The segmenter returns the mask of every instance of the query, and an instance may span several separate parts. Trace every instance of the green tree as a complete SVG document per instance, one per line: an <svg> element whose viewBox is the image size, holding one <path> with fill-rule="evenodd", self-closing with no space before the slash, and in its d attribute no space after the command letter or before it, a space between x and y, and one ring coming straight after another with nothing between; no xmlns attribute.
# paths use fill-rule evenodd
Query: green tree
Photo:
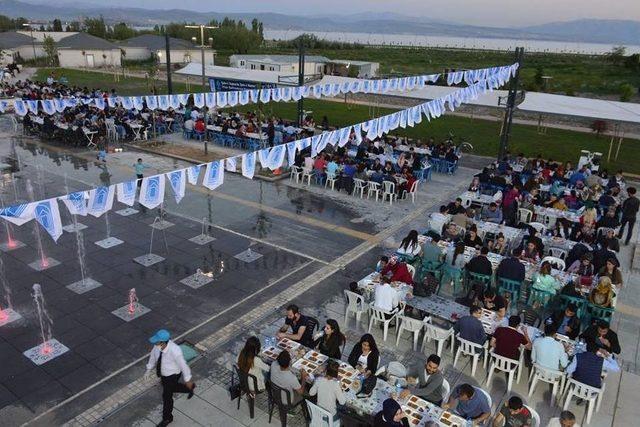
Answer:
<svg viewBox="0 0 640 427"><path fill-rule="evenodd" d="M112 38L118 40L124 40L136 36L137 32L133 28L129 27L126 23L123 22L113 25L112 34Z"/></svg>
<svg viewBox="0 0 640 427"><path fill-rule="evenodd" d="M8 17L4 15L0 15L0 31L6 31L15 29L15 21Z"/></svg>
<svg viewBox="0 0 640 427"><path fill-rule="evenodd" d="M640 54L636 53L625 58L624 64L626 68L628 68L634 71L640 71Z"/></svg>
<svg viewBox="0 0 640 427"><path fill-rule="evenodd" d="M53 66L57 65L58 58L57 51L57 47L55 42L53 38L49 36L45 36L43 42L43 49L45 53L47 60L48 65Z"/></svg>
<svg viewBox="0 0 640 427"><path fill-rule="evenodd" d="M65 31L70 32L79 32L81 28L80 23L77 21L73 21L67 25Z"/></svg>
<svg viewBox="0 0 640 427"><path fill-rule="evenodd" d="M106 25L102 16L98 18L89 18L85 19L84 23L87 33L88 33L97 37L103 38L107 38L107 29Z"/></svg>
<svg viewBox="0 0 640 427"><path fill-rule="evenodd" d="M622 46L614 46L611 51L606 54L605 53L605 58L609 61L613 63L614 65L618 65L621 64L624 60L625 55L626 51L626 47Z"/></svg>
<svg viewBox="0 0 640 427"><path fill-rule="evenodd" d="M620 101L625 102L627 102L631 100L634 95L636 91L636 90L632 85L628 83L623 83L625 84L620 85L619 89L620 95Z"/></svg>
<svg viewBox="0 0 640 427"><path fill-rule="evenodd" d="M52 26L52 30L56 32L62 32L63 30L61 20L56 18L56 19L53 20Z"/></svg>

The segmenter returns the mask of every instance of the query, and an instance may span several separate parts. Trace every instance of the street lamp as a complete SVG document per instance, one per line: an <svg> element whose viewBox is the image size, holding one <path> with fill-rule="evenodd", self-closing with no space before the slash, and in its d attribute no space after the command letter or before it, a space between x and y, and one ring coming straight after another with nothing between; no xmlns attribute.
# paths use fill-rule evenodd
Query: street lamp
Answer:
<svg viewBox="0 0 640 427"><path fill-rule="evenodd" d="M33 36L33 27L34 23L23 23L22 26L25 27L29 27L30 29L32 41L33 52L34 58L34 62L36 59L35 38Z"/></svg>
<svg viewBox="0 0 640 427"><path fill-rule="evenodd" d="M208 47L205 45L204 32L205 29L215 29L220 28L216 26L196 25L186 25L185 28L200 29L200 41L201 43L199 47L201 48L202 73L202 86L206 87L205 79L206 81L205 72L205 47ZM211 45L213 39L210 37L208 40ZM196 37L191 37L195 44L196 41Z"/></svg>

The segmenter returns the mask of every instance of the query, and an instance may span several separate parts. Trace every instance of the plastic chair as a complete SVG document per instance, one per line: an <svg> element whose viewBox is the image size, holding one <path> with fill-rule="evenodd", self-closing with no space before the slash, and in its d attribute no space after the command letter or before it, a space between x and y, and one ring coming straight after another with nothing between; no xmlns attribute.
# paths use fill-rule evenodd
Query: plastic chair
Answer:
<svg viewBox="0 0 640 427"><path fill-rule="evenodd" d="M566 265L563 259L555 257L556 256L546 256L540 261L540 265L541 265L545 262L549 262L553 267L559 270L564 271L566 267Z"/></svg>
<svg viewBox="0 0 640 427"><path fill-rule="evenodd" d="M250 417L254 419L255 399L255 394L260 392L258 390L257 378L253 375L241 371L238 366L234 363L231 375L231 385L234 386L236 376L238 380L241 393L237 398L238 402L237 409L240 410L240 404L242 399L242 395L246 395L247 400L249 405ZM253 393L251 389L249 380L253 386Z"/></svg>
<svg viewBox="0 0 640 427"><path fill-rule="evenodd" d="M521 369L521 365L520 361L498 355L492 352L490 354L492 360L488 371L488 375L486 383L487 386L490 386L494 370L498 370L504 372L508 375L507 391L508 393L511 391L514 377ZM517 377L517 382L519 382L519 374Z"/></svg>
<svg viewBox="0 0 640 427"><path fill-rule="evenodd" d="M334 190L335 184L337 182L337 178L335 174L328 174L328 172L325 178L325 187L326 189L329 184L331 185L331 190Z"/></svg>
<svg viewBox="0 0 640 427"><path fill-rule="evenodd" d="M370 198L372 194L375 194L376 202L377 202L380 195L380 184L376 182L372 181L369 181L368 186L367 196L368 200Z"/></svg>
<svg viewBox="0 0 640 427"><path fill-rule="evenodd" d="M492 280L492 276L475 273L467 271L466 278L467 288L469 288L470 283L475 282L479 282L483 284L485 290L491 289Z"/></svg>
<svg viewBox="0 0 640 427"><path fill-rule="evenodd" d="M419 337L420 332L423 330L425 322L431 319L420 320L405 316L405 315L400 314L396 317L399 324L397 332L396 347L398 346L403 331L407 331L413 333L413 350L416 351L418 343Z"/></svg>
<svg viewBox="0 0 640 427"><path fill-rule="evenodd" d="M546 228L545 225L539 222L529 222L528 225L532 227L540 234L544 234Z"/></svg>
<svg viewBox="0 0 640 427"><path fill-rule="evenodd" d="M532 426L530 427L540 427L541 423L540 415L538 414L536 410L527 405L523 406L528 409L531 415L532 419Z"/></svg>
<svg viewBox="0 0 640 427"><path fill-rule="evenodd" d="M411 275L412 279L415 278L415 274L416 270L414 266L410 264L406 264L407 268L407 269Z"/></svg>
<svg viewBox="0 0 640 427"><path fill-rule="evenodd" d="M527 304L532 307L534 302L539 302L543 308L554 296L554 294L550 292L536 289L534 288L530 288Z"/></svg>
<svg viewBox="0 0 640 427"><path fill-rule="evenodd" d="M603 320L609 323L611 322L611 319L615 310L612 308L607 308L589 303L586 307L586 315L591 323L594 320Z"/></svg>
<svg viewBox="0 0 640 427"><path fill-rule="evenodd" d="M290 174L290 181L294 181L297 183L302 179L303 171L301 167L298 167L294 165L292 165L290 169L291 169Z"/></svg>
<svg viewBox="0 0 640 427"><path fill-rule="evenodd" d="M367 184L368 183L363 180L358 178L354 178L354 189L352 194L355 196L359 191L360 196L361 200L364 196L364 193L367 188Z"/></svg>
<svg viewBox="0 0 640 427"><path fill-rule="evenodd" d="M447 402L450 394L451 388L450 384L447 379L443 379L442 388L443 388L442 399L442 403Z"/></svg>
<svg viewBox="0 0 640 427"><path fill-rule="evenodd" d="M575 304L577 308L576 317L583 319L587 314L587 310L588 302L585 298L581 297L575 297L567 295L560 294L560 309L564 310L570 304Z"/></svg>
<svg viewBox="0 0 640 427"><path fill-rule="evenodd" d="M347 304L345 310L345 318L344 322L345 326L348 326L348 318L350 313L354 313L356 320L356 326L360 324L360 320L363 313L367 313L368 309L366 305L365 300L363 296L356 293L348 290L344 290L345 298L346 296Z"/></svg>
<svg viewBox="0 0 640 427"><path fill-rule="evenodd" d="M600 410L601 403L605 388L605 384L603 383L600 389L586 385L571 378L568 381L566 392L566 398L564 403L563 410L567 410L571 401L574 396L579 399L586 400L588 403L587 416L586 423L589 424L595 407L596 412Z"/></svg>
<svg viewBox="0 0 640 427"><path fill-rule="evenodd" d="M556 401L556 396L558 396L558 391L562 392L564 388L565 376L563 372L542 367L534 362L531 372L532 376L528 396L531 397L534 391L538 381L544 382L552 385L551 404L552 406Z"/></svg>
<svg viewBox="0 0 640 427"><path fill-rule="evenodd" d="M414 182L408 192L408 193L405 190L403 195L405 198L407 194L411 195L412 203L415 204L415 198L417 193L417 189L419 181L414 181Z"/></svg>
<svg viewBox="0 0 640 427"><path fill-rule="evenodd" d="M393 182L389 181L383 181L383 187L382 202L384 202L386 198L388 198L391 206L396 197L397 197L395 190L395 185Z"/></svg>
<svg viewBox="0 0 640 427"><path fill-rule="evenodd" d="M311 184L311 178L315 176L315 172L311 169L303 168L302 176L301 180L304 182L305 179L307 179L307 185L310 186Z"/></svg>
<svg viewBox="0 0 640 427"><path fill-rule="evenodd" d="M474 387L475 389L480 391L486 398L488 402L488 406L489 406L492 413L493 413L492 406L493 406L492 401L492 399L489 393L483 389L479 387Z"/></svg>
<svg viewBox="0 0 640 427"><path fill-rule="evenodd" d="M368 330L368 333L370 333L374 323L383 323L383 341L386 341L388 333L389 324L390 324L392 320L396 319L398 312L387 312L371 305L369 309L370 314L370 318ZM388 320L385 315L389 316ZM397 322L396 327L397 329Z"/></svg>
<svg viewBox="0 0 640 427"><path fill-rule="evenodd" d="M183 138L186 139L192 139L193 137L193 130L191 130L183 129Z"/></svg>
<svg viewBox="0 0 640 427"><path fill-rule="evenodd" d="M533 212L527 209L521 208L519 208L517 212L517 219L519 223L523 223L527 224L532 220L533 216Z"/></svg>
<svg viewBox="0 0 640 427"><path fill-rule="evenodd" d="M445 342L449 339L451 340L451 351L453 355L455 335L453 328L447 330L434 325L429 321L424 324L424 331L425 331L422 345L420 351L423 352L425 348L427 342L431 340L435 340L437 344L436 355L441 356Z"/></svg>
<svg viewBox="0 0 640 427"><path fill-rule="evenodd" d="M334 420L334 416L330 413L324 409L308 400L305 400L310 416L309 427L340 427L340 420Z"/></svg>
<svg viewBox="0 0 640 427"><path fill-rule="evenodd" d="M548 252L550 256L560 259L565 260L567 256L567 251L564 249L555 247L551 247Z"/></svg>
<svg viewBox="0 0 640 427"><path fill-rule="evenodd" d="M550 229L554 227L557 221L557 216L555 215L547 214L542 217L542 221L546 228Z"/></svg>
<svg viewBox="0 0 640 427"><path fill-rule="evenodd" d="M511 301L516 303L521 299L521 294L522 282L512 280L499 277L497 278L498 286L498 293L502 295L506 293L510 293L512 297L511 296Z"/></svg>
<svg viewBox="0 0 640 427"><path fill-rule="evenodd" d="M488 346L486 342L482 345L471 342L463 339L458 336L456 336L459 345L455 355L453 366L455 367L461 355L470 356L472 359L472 365L471 376L475 378L476 367L481 354L483 355L483 367L487 368L486 367L487 362L488 358Z"/></svg>
<svg viewBox="0 0 640 427"><path fill-rule="evenodd" d="M204 132L194 131L194 137L196 140L203 141L205 136L205 134Z"/></svg>
<svg viewBox="0 0 640 427"><path fill-rule="evenodd" d="M462 287L462 269L458 268L445 264L443 268L443 272L441 281L441 285L439 291L442 289L442 285L448 283L453 283L453 294L456 295L459 290L458 288Z"/></svg>
<svg viewBox="0 0 640 427"><path fill-rule="evenodd" d="M301 399L294 403L291 399L291 392L276 385L272 382L269 382L267 386L268 394L268 400L269 424L271 423L274 407L278 407L282 427L286 427L288 412L300 405L304 412L304 406L301 406L305 399ZM283 392L286 397L283 402Z"/></svg>

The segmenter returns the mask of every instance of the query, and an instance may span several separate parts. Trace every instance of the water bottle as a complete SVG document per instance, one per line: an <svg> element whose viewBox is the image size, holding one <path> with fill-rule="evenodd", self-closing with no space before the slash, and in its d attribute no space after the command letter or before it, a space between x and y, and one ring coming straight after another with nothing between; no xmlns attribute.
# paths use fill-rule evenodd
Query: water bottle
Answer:
<svg viewBox="0 0 640 427"><path fill-rule="evenodd" d="M402 392L402 388L401 381L398 379L396 382L396 392L398 397L399 397L401 392Z"/></svg>
<svg viewBox="0 0 640 427"><path fill-rule="evenodd" d="M473 421L469 418L467 418L466 421L465 426L468 427L473 427Z"/></svg>
<svg viewBox="0 0 640 427"><path fill-rule="evenodd" d="M378 273L381 272L382 268L381 263L381 261L378 261L377 265L376 263L376 269L374 270Z"/></svg>

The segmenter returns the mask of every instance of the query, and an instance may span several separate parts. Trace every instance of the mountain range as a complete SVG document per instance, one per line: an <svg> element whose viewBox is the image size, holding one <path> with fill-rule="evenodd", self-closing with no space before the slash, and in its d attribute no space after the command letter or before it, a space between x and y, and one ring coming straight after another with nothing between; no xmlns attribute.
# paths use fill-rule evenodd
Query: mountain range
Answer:
<svg viewBox="0 0 640 427"><path fill-rule="evenodd" d="M33 3L14 0L0 0L0 14L14 18L23 17L33 20L47 22L56 17L66 22L87 17L103 16L108 23L124 22L139 27L151 27L157 24L161 25L170 22L207 22L213 19L221 20L225 17L248 22L255 18L261 21L266 29L333 32L353 32L379 34L401 34L443 36L501 38L619 44L640 44L640 22L627 20L609 20L587 19L564 22L558 22L519 28L505 28L474 26L420 17L411 17L393 13L363 13L341 16L331 14L307 16L299 16L274 13L231 13L199 12L181 9L152 9L104 6L98 3L86 2L64 2L56 4L39 4L35 8Z"/></svg>

